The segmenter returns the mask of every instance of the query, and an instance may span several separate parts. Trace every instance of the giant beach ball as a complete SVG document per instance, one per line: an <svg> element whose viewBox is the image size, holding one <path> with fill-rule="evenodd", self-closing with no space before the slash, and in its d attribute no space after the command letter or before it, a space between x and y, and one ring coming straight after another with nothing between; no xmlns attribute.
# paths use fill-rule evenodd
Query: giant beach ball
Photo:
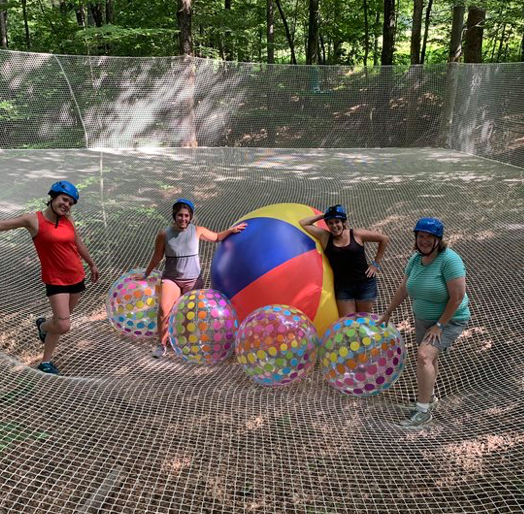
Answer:
<svg viewBox="0 0 524 514"><path fill-rule="evenodd" d="M321 213L319 211L306 205L291 203L282 203L267 206L251 212L235 222L247 222L247 228L240 233L231 235L219 244L212 261L211 270L212 287L222 292L229 298L236 309L240 322L253 311L263 306L274 304L282 304L294 307L302 311L314 324L321 334L338 316L333 287L333 275L327 259L318 240L309 235L298 223L300 219ZM323 220L317 225L327 229Z"/></svg>

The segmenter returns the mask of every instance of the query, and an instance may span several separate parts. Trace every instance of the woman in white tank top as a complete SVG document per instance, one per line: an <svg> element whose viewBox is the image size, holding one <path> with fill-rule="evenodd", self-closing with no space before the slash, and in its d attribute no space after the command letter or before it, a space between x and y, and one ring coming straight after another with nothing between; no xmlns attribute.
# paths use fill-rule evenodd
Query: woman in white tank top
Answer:
<svg viewBox="0 0 524 514"><path fill-rule="evenodd" d="M193 202L184 198L179 198L173 205L173 225L157 233L154 252L142 278L146 278L165 256L166 264L162 279L159 301L158 320L159 344L152 354L153 358L161 358L167 353L168 319L169 315L175 303L181 295L189 291L203 287L200 264L198 253L199 245L199 240L214 242L220 242L230 235L242 231L248 224L241 223L224 231L216 233L204 227L192 225L192 220L195 208Z"/></svg>

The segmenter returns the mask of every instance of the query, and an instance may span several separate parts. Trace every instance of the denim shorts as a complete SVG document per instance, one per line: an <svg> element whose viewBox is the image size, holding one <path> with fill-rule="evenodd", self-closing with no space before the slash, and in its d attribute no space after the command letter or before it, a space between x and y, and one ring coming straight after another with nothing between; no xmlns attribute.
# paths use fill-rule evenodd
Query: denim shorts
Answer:
<svg viewBox="0 0 524 514"><path fill-rule="evenodd" d="M359 284L347 285L339 287L335 286L335 296L337 300L347 301L352 300L364 300L366 301L375 300L377 296L377 282L375 277L370 280Z"/></svg>
<svg viewBox="0 0 524 514"><path fill-rule="evenodd" d="M441 336L440 337L440 341L437 340L430 344L441 351L445 351L448 350L466 328L468 321L455 321L451 320L443 327ZM435 321L431 321L415 319L415 324L416 340L417 344L421 344L427 331L431 326L435 325Z"/></svg>

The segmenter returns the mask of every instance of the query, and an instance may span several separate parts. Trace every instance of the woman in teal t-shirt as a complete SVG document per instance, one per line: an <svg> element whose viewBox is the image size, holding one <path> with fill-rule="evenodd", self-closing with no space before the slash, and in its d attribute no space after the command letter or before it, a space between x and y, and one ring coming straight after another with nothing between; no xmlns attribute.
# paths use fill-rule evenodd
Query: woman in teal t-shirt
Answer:
<svg viewBox="0 0 524 514"><path fill-rule="evenodd" d="M387 322L395 309L409 296L411 300L415 321L416 340L418 345L417 362L418 401L407 406L411 411L409 418L399 424L407 428L415 428L431 420L431 410L438 401L434 394L434 387L438 371L438 359L440 352L449 349L463 331L470 317L466 292L466 271L461 257L443 242L444 226L440 220L433 218L421 218L414 228L416 253L411 256L406 267L404 278L379 322Z"/></svg>

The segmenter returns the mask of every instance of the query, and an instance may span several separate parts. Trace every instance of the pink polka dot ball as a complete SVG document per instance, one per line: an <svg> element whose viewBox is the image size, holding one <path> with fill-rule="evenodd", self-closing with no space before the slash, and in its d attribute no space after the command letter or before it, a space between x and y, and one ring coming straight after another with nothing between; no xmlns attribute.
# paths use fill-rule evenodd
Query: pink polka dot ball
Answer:
<svg viewBox="0 0 524 514"><path fill-rule="evenodd" d="M145 269L133 269L121 276L110 288L106 302L106 313L111 324L120 334L135 339L151 338L157 336L157 324L158 296L161 283L161 273L155 269L146 280L141 280L135 277L144 275Z"/></svg>
<svg viewBox="0 0 524 514"><path fill-rule="evenodd" d="M386 326L377 324L379 316L375 314L365 313L354 313L336 321L326 330L321 342L319 352L320 367L323 375L330 385L345 394L359 397L374 396L390 388L399 377L404 367L406 352L404 342L398 330L390 323Z"/></svg>
<svg viewBox="0 0 524 514"><path fill-rule="evenodd" d="M317 357L318 335L315 327L308 317L300 310L286 305L268 305L255 310L244 319L239 328L236 339L235 351L237 358L250 378L259 384L267 386L282 386L300 380L314 367Z"/></svg>

